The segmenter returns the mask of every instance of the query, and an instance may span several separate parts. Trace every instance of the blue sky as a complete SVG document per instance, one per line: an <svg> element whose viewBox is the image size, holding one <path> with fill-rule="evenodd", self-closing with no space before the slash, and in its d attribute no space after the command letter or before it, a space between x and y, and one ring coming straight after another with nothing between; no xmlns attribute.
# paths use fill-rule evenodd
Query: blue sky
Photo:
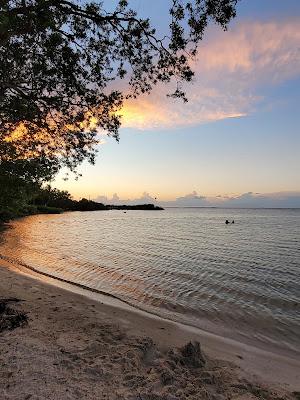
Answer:
<svg viewBox="0 0 300 400"><path fill-rule="evenodd" d="M59 176L54 185L68 190L76 197L111 198L115 192L123 200L144 198L142 193L156 198L161 202L174 200L195 193L194 197L217 198L237 197L249 192L278 196L278 192L300 192L300 14L300 0L277 1L271 0L240 1L237 16L226 33L215 27L210 27L201 46L198 60L193 66L196 72L195 81L185 89L190 100L187 105L165 98L169 88L157 87L151 95L125 105L123 127L120 132L120 144L103 136L105 142L99 148L99 155L95 166L84 164L80 169L83 175L78 181L70 179L66 182ZM136 0L133 4L142 15L149 15L162 32L167 22L167 2Z"/></svg>

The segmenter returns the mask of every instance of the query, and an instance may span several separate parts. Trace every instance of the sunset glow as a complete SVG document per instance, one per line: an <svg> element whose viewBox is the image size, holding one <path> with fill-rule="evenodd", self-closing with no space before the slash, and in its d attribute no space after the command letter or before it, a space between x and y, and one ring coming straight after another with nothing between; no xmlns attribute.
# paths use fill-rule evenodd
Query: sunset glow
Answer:
<svg viewBox="0 0 300 400"><path fill-rule="evenodd" d="M267 1L264 6L258 1L251 2L251 7L242 1L238 9L238 17L231 23L227 33L213 26L209 28L193 64L195 75L193 82L184 87L189 100L187 104L165 96L174 90L174 84L156 86L151 94L124 101L124 106L118 113L121 117L120 144L109 138L103 146L99 146L99 156L95 167L85 165L80 169L84 177L77 182L71 179L66 182L59 177L55 183L60 187L66 187L77 197L87 194L94 198L105 196L111 198L115 192L122 199L138 199L145 192L164 201L172 201L195 191L208 197L239 195L250 192L259 193L300 192L298 151L300 147L298 127L300 123L296 105L299 101L300 69L299 45L300 39L300 9L295 1L289 0L290 6ZM144 12L159 20L159 7L148 7Z"/></svg>
<svg viewBox="0 0 300 400"><path fill-rule="evenodd" d="M300 0L69 0L65 1L9 0L0 4L0 175L0 326L1 348L0 399L145 400L251 400L300 400L300 312Z"/></svg>

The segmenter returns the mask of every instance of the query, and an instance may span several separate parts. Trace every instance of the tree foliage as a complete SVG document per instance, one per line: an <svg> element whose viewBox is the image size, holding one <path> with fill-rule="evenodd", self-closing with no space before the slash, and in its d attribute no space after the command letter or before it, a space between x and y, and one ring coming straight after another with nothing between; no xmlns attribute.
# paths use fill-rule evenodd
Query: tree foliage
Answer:
<svg viewBox="0 0 300 400"><path fill-rule="evenodd" d="M94 161L98 129L102 129L117 139L121 119L115 112L121 108L125 97L135 97L143 93L149 93L157 83L174 81L175 89L171 96L185 98L179 82L192 80L193 72L189 64L192 57L196 55L198 45L209 22L213 21L225 29L228 23L235 15L236 0L170 0L169 36L160 38L148 19L140 18L136 12L130 8L126 0L120 0L113 11L107 12L101 2L65 0L9 0L0 2L0 162L10 163L18 160L25 167L29 166L25 160L33 160L41 169L43 179L55 173L63 165L72 170L84 159ZM112 89L120 86L120 80L126 81L126 90Z"/></svg>

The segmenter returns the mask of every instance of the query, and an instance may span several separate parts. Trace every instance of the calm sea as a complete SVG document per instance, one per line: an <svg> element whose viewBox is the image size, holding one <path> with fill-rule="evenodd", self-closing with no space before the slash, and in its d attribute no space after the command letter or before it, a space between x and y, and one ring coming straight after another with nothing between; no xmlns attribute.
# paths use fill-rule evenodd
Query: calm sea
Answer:
<svg viewBox="0 0 300 400"><path fill-rule="evenodd" d="M11 228L3 233L0 245L0 255L48 274L106 292L144 310L216 333L271 350L277 349L296 356L300 349L300 210L167 209L163 211L105 211L32 216L13 222ZM235 220L235 224L225 225L225 219Z"/></svg>

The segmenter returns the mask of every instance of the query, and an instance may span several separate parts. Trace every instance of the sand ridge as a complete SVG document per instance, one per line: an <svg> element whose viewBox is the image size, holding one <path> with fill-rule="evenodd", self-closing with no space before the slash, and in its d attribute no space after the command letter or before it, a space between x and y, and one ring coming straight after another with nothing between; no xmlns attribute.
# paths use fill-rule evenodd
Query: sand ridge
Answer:
<svg viewBox="0 0 300 400"><path fill-rule="evenodd" d="M269 400L282 400L297 399L296 395L279 388L273 388L242 377L234 364L227 361L218 361L204 354L195 341L188 345L172 346L171 336L177 333L170 331L169 327L160 323L155 328L170 339L170 345L157 343L155 337L149 337L147 325L128 329L127 311L107 307L75 293L71 293L0 267L0 297L16 297L23 300L13 305L17 309L25 311L28 316L28 325L11 331L5 331L0 334L0 399L54 399L94 399L157 400L206 399L223 400L227 399L244 400L264 399ZM136 319L137 326L143 320Z"/></svg>

